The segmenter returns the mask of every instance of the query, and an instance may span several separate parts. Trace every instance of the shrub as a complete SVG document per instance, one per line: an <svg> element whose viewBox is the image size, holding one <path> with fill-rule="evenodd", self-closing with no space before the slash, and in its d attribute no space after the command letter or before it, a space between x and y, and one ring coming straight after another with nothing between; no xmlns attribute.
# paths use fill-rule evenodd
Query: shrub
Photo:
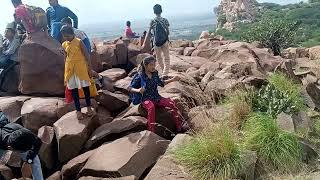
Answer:
<svg viewBox="0 0 320 180"><path fill-rule="evenodd" d="M254 96L253 101L253 110L266 113L274 118L282 112L291 113L295 113L305 109L304 100L300 93L301 87L292 81L283 74L275 73L268 78L269 84L265 86L258 90Z"/></svg>
<svg viewBox="0 0 320 180"><path fill-rule="evenodd" d="M197 134L192 141L176 149L173 153L174 157L178 160L178 162L187 167L191 172L195 179L205 180L210 179L215 179L219 178L224 179L234 177L239 172L239 168L241 168L240 153L241 151L236 143L234 138L228 128L224 127L218 128L212 128L200 134Z"/></svg>
<svg viewBox="0 0 320 180"><path fill-rule="evenodd" d="M264 165L265 169L274 170L287 173L297 171L302 163L301 157L302 153L302 149L300 144L296 136L287 132L280 130L276 123L274 119L267 115L263 114L253 114L247 121L244 129L245 143L246 147L257 152L259 160Z"/></svg>

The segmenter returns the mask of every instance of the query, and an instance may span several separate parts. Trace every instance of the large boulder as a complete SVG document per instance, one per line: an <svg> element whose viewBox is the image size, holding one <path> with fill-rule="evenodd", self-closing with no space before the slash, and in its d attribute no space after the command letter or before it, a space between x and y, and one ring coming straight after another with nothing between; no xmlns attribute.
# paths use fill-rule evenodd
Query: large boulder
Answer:
<svg viewBox="0 0 320 180"><path fill-rule="evenodd" d="M193 47L193 45L192 41L188 40L173 40L175 41L171 41L170 46L172 48L179 48L183 47L181 48L189 47Z"/></svg>
<svg viewBox="0 0 320 180"><path fill-rule="evenodd" d="M14 177L14 175L12 171L9 167L6 166L1 164L0 167L0 179L7 180L12 180Z"/></svg>
<svg viewBox="0 0 320 180"><path fill-rule="evenodd" d="M38 132L38 137L41 139L42 143L41 147L39 151L39 156L41 160L42 163L41 163L45 168L50 170L54 168L56 162L57 156L56 150L57 146L55 136L53 127L48 126L44 126L40 128Z"/></svg>
<svg viewBox="0 0 320 180"><path fill-rule="evenodd" d="M194 47L186 47L184 50L184 51L183 55L186 56L191 56L193 52L195 49Z"/></svg>
<svg viewBox="0 0 320 180"><path fill-rule="evenodd" d="M54 39L50 36L39 34L32 35L32 39L26 39L21 46L19 50L19 54L18 59L20 62L20 84L19 89L21 93L26 94L34 94L57 95L64 95L64 61L65 55L60 43Z"/></svg>
<svg viewBox="0 0 320 180"><path fill-rule="evenodd" d="M110 111L109 111L105 108L103 106L99 105L97 109L96 108L96 112L98 117L98 122L99 126L103 125L107 123L110 123L113 119L113 117L111 115Z"/></svg>
<svg viewBox="0 0 320 180"><path fill-rule="evenodd" d="M143 132L131 134L125 137L104 145L98 148L95 152L89 159L86 164L80 172L80 176L108 177L120 177L134 175L138 180L145 170L153 165L161 155L165 152L169 142L165 140L153 133L148 131L143 131Z"/></svg>
<svg viewBox="0 0 320 180"><path fill-rule="evenodd" d="M309 56L310 60L315 60L320 59L320 46L314 46L316 47L309 48Z"/></svg>
<svg viewBox="0 0 320 180"><path fill-rule="evenodd" d="M68 163L63 166L61 171L62 175L62 179L65 180L72 180L77 179L77 176L81 169L82 169L89 158L95 151L96 150L92 150L78 156L69 161Z"/></svg>
<svg viewBox="0 0 320 180"><path fill-rule="evenodd" d="M48 126L52 126L58 119L57 113L58 111L58 104L64 102L58 102L62 100L60 100L56 98L32 98L24 103L21 110L22 120L24 127L25 127L33 131L33 132L37 132L39 128L46 125Z"/></svg>
<svg viewBox="0 0 320 180"><path fill-rule="evenodd" d="M126 77L126 78L119 80L114 83L114 86L116 90L120 90L121 92L128 93L128 87L129 87L131 82L133 78L131 77Z"/></svg>
<svg viewBox="0 0 320 180"><path fill-rule="evenodd" d="M128 134L128 133L142 130L146 129L147 119L143 117L137 116L130 116L132 117L128 117L121 119L119 119L107 124L105 124L96 129L92 134L85 146L86 149L92 149L98 147L105 142L108 142Z"/></svg>
<svg viewBox="0 0 320 180"><path fill-rule="evenodd" d="M110 79L114 82L123 78L126 77L126 73L125 70L118 68L114 68L112 69L111 69L104 71L100 73L101 76L106 77Z"/></svg>
<svg viewBox="0 0 320 180"><path fill-rule="evenodd" d="M205 88L205 93L216 94L221 95L225 95L228 91L233 90L242 86L242 83L237 81L238 80L232 79L215 79L211 81L207 84L206 90Z"/></svg>
<svg viewBox="0 0 320 180"><path fill-rule="evenodd" d="M91 66L93 70L99 73L103 71L103 68L102 61L99 54L95 51L91 53L91 57L90 58L91 62Z"/></svg>
<svg viewBox="0 0 320 180"><path fill-rule="evenodd" d="M125 42L121 40L118 40L116 43L115 47L116 47L115 51L117 59L117 65L126 65L128 61L128 48Z"/></svg>
<svg viewBox="0 0 320 180"><path fill-rule="evenodd" d="M108 110L112 112L115 111L120 110L129 106L129 98L128 96L121 93L116 93L118 92L113 93L105 90L101 91L99 91L99 95L97 97L97 101Z"/></svg>
<svg viewBox="0 0 320 180"><path fill-rule="evenodd" d="M26 101L31 99L31 97L23 96L17 96L15 97L11 97L5 98L0 100L0 110L5 114L8 119L12 122L17 119L17 118L21 116L21 109L23 105Z"/></svg>
<svg viewBox="0 0 320 180"><path fill-rule="evenodd" d="M180 165L176 163L175 159L172 157L171 152L181 145L182 145L187 142L191 139L191 137L185 134L178 134L172 141L169 145L167 150L165 154L160 158L152 169L149 173L145 179L146 180L177 180L175 179L187 180L191 179L191 178Z"/></svg>
<svg viewBox="0 0 320 180"><path fill-rule="evenodd" d="M85 116L83 120L79 120L78 121L75 110L65 115L61 118L54 124L54 128L58 144L58 158L60 162L65 162L77 156L81 150L84 144L87 140L98 124L98 116L89 117Z"/></svg>
<svg viewBox="0 0 320 180"><path fill-rule="evenodd" d="M115 53L116 48L115 45L108 45L100 44L98 45L97 46L97 53L99 56L102 62L106 63L113 66L116 65L117 65L117 60L116 51Z"/></svg>
<svg viewBox="0 0 320 180"><path fill-rule="evenodd" d="M62 172L58 171L56 172L47 178L46 180L62 180L61 173Z"/></svg>

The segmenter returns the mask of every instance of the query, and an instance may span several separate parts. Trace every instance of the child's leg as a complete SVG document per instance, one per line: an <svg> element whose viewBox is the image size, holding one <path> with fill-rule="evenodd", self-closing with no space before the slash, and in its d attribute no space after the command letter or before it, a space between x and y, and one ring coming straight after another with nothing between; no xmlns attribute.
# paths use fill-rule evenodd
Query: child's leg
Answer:
<svg viewBox="0 0 320 180"><path fill-rule="evenodd" d="M170 66L170 55L169 48L169 44L168 42L166 43L161 47L164 57L164 65L163 72L162 76L167 76L169 74Z"/></svg>
<svg viewBox="0 0 320 180"><path fill-rule="evenodd" d="M176 106L175 102L169 98L162 98L158 103L157 105L160 107L162 107L170 109L170 111L172 115L175 122L177 132L180 132L182 127L182 121L181 116L177 107Z"/></svg>
<svg viewBox="0 0 320 180"><path fill-rule="evenodd" d="M89 116L93 116L94 114L94 113L91 107L91 102L90 91L89 87L84 87L81 89L83 89L85 97L87 108L87 115Z"/></svg>
<svg viewBox="0 0 320 180"><path fill-rule="evenodd" d="M155 132L155 106L153 102L149 100L147 100L142 103L143 108L145 108L146 109L148 113L147 117L148 121L148 130L152 132Z"/></svg>
<svg viewBox="0 0 320 180"><path fill-rule="evenodd" d="M78 90L77 88L75 89L70 90L72 91L72 95L76 109L77 112L81 112L80 100Z"/></svg>

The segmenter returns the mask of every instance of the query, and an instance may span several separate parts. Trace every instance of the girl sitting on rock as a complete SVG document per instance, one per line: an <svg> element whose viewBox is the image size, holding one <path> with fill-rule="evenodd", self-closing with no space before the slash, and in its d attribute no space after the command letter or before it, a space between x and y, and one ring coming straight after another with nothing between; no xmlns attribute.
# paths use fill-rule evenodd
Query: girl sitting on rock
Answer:
<svg viewBox="0 0 320 180"><path fill-rule="evenodd" d="M81 111L79 94L78 90L82 88L84 92L87 108L87 115L91 117L94 113L91 104L89 85L90 86L91 69L89 65L90 59L89 55L84 44L80 39L76 38L72 27L66 26L61 27L61 33L63 37L63 41L64 41L62 45L65 50L67 55L65 62L65 67L64 82L68 89L72 91L72 95L75 105L77 113L77 117L79 120L83 119L83 115Z"/></svg>
<svg viewBox="0 0 320 180"><path fill-rule="evenodd" d="M164 87L167 84L171 82L177 81L181 78L177 77L177 76L169 80L163 81L159 76L158 72L155 68L156 64L156 60L153 56L149 56L144 59L141 64L138 72L134 77L128 89L132 93L131 96L132 103L135 105L140 104L146 109L148 113L147 117L148 121L148 130L154 132L155 132L155 107L162 107L170 110L171 113L175 122L177 132L181 132L182 128L182 121L181 116L177 107L174 101L168 98L161 97L158 91L158 86Z"/></svg>

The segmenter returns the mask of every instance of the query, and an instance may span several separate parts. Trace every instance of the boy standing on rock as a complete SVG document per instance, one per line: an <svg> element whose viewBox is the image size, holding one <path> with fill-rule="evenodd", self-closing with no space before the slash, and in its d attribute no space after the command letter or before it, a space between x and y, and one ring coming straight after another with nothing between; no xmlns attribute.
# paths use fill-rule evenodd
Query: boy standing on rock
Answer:
<svg viewBox="0 0 320 180"><path fill-rule="evenodd" d="M157 4L153 7L154 13L156 16L152 21L151 19L150 27L149 31L153 31L154 37L154 47L156 54L156 59L158 62L161 68L162 72L162 78L166 79L168 75L170 67L169 43L169 28L170 24L166 18L161 17L162 12L162 8L161 5Z"/></svg>

